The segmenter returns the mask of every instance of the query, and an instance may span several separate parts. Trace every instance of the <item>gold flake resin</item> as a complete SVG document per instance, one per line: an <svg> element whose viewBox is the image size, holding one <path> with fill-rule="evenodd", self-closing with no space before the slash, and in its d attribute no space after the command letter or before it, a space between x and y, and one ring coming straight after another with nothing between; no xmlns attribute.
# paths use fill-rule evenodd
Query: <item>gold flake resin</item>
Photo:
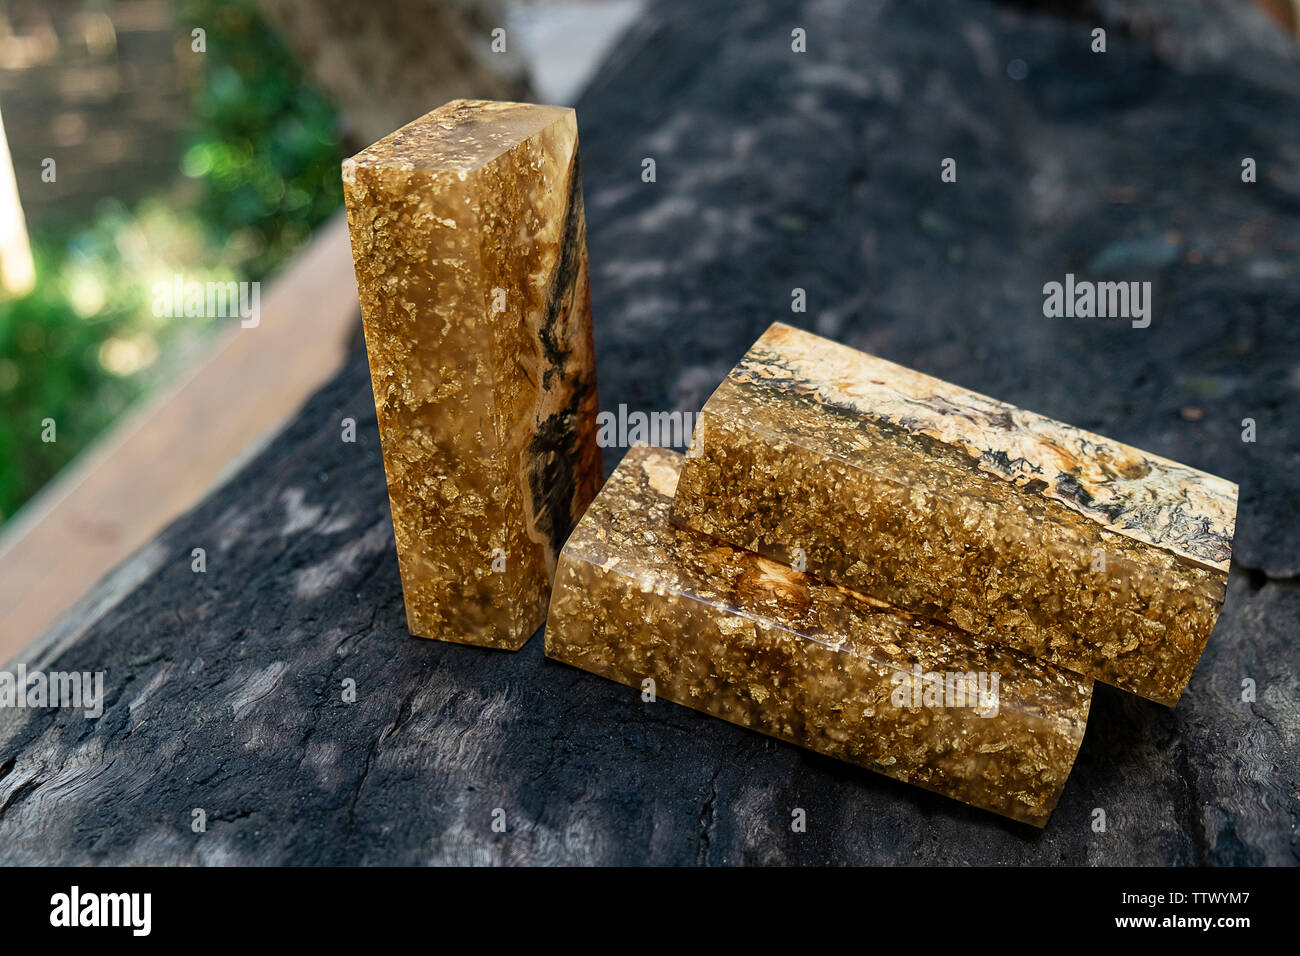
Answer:
<svg viewBox="0 0 1300 956"><path fill-rule="evenodd" d="M1223 604L1235 521L1237 487L1229 481L938 380L779 323L759 339L704 406L674 506L674 521L867 594L940 620L1059 666L1173 706L1189 680Z"/></svg>
<svg viewBox="0 0 1300 956"><path fill-rule="evenodd" d="M562 551L545 632L547 656L663 698L1035 826L1043 826L1056 805L1082 740L1091 694L1091 681L859 594L825 583L785 566L671 524L669 514L683 459L671 451L642 445L629 452L580 522Z"/></svg>
<svg viewBox="0 0 1300 956"><path fill-rule="evenodd" d="M574 110L523 104L460 100L447 104L389 135L343 164L344 191L409 629L414 635L516 650L534 633L544 618L556 555L599 486L601 470L595 439L596 389L577 129Z"/></svg>

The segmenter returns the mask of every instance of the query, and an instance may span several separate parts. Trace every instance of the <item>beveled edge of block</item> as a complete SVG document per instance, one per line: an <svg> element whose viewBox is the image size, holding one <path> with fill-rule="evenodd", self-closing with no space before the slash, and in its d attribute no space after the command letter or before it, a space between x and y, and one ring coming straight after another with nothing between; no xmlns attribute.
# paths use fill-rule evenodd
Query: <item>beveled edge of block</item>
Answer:
<svg viewBox="0 0 1300 956"><path fill-rule="evenodd" d="M557 122L576 115L572 108L500 101L459 99L453 100L397 129L342 163L343 181L352 181L358 168L391 168L409 172L450 173L461 179L499 157L520 143Z"/></svg>
<svg viewBox="0 0 1300 956"><path fill-rule="evenodd" d="M1226 574L1230 563L1238 495L1236 483L932 377L777 321L771 325L732 369L719 392L729 386L793 393L817 403L829 413L857 415L961 450L980 471L1063 506L1114 532ZM843 456L841 449L819 446L817 434L793 438L827 454ZM710 413L707 402L700 417ZM851 464L870 467L858 459Z"/></svg>

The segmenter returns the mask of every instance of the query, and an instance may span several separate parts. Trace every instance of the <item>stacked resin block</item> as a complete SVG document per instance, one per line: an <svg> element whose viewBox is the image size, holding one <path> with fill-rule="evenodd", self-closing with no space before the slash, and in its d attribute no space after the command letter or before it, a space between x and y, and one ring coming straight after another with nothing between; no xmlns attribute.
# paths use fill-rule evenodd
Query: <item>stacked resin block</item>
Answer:
<svg viewBox="0 0 1300 956"><path fill-rule="evenodd" d="M1177 703L1209 637L1225 597L1238 488L1220 478L957 387L785 325L775 324L752 347L703 408L674 509L674 521L777 560L797 555L810 573L1000 642L1036 658L1171 706Z"/></svg>
<svg viewBox="0 0 1300 956"><path fill-rule="evenodd" d="M517 650L543 623L558 551L599 487L601 470L595 438L596 391L577 127L573 110L525 104L455 100L404 127L343 163L344 190L409 628L417 636Z"/></svg>
<svg viewBox="0 0 1300 956"><path fill-rule="evenodd" d="M562 550L546 631L548 656L736 723L1031 824L1042 827L1056 805L1083 737L1094 677L1169 704L1178 701L1223 603L1237 489L1226 481L997 402L778 323L748 352L702 410L690 458L643 446L628 453Z"/></svg>

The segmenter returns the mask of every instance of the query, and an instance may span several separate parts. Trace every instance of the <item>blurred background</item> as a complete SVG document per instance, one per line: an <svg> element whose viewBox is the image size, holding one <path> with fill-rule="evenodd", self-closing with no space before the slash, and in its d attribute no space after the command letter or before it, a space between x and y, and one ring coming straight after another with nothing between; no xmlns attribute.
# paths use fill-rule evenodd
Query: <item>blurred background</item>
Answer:
<svg viewBox="0 0 1300 956"><path fill-rule="evenodd" d="M6 659L112 568L266 441L311 391L331 376L360 330L350 258L341 216L340 160L454 96L521 99L571 105L609 46L637 15L642 0L389 0L361 5L328 0L20 0L0 3L0 519L0 656ZM157 315L154 287L179 275L189 282L260 282L262 323L241 330L238 317Z"/></svg>

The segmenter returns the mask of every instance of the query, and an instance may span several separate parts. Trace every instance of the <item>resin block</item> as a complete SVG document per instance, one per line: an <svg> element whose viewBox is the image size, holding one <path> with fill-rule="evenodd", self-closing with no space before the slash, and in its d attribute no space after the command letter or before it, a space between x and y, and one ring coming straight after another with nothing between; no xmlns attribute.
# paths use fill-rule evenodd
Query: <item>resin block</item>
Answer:
<svg viewBox="0 0 1300 956"><path fill-rule="evenodd" d="M788 568L671 524L669 514L683 458L671 451L642 445L630 451L599 494L562 551L545 634L547 656L639 689L653 688L656 696L1036 826L1043 826L1056 805L1082 739L1091 696L1091 681Z"/></svg>
<svg viewBox="0 0 1300 956"><path fill-rule="evenodd" d="M1225 594L1238 488L1223 479L991 399L778 323L759 339L704 406L674 506L674 521L1077 672L1171 706L1178 702L1214 625Z"/></svg>
<svg viewBox="0 0 1300 956"><path fill-rule="evenodd" d="M600 485L601 469L595 438L596 390L577 129L574 110L525 104L456 100L402 128L343 163L344 192L409 629L418 636L509 649L518 649L543 622L558 551Z"/></svg>

